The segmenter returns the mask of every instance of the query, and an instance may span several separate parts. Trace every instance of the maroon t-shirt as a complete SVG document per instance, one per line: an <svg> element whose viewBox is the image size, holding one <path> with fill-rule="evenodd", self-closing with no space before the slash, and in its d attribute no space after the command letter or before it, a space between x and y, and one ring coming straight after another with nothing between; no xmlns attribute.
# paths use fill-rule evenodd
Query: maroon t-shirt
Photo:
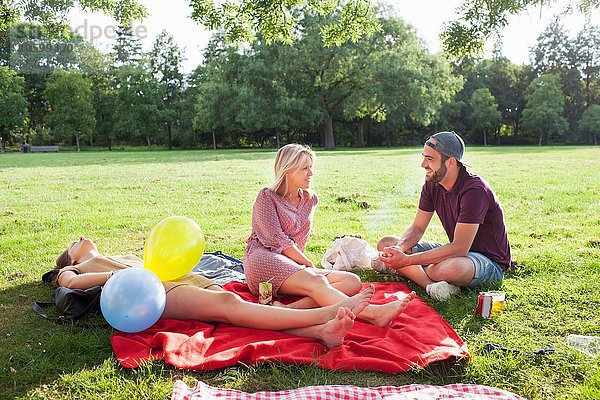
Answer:
<svg viewBox="0 0 600 400"><path fill-rule="evenodd" d="M503 211L493 190L484 179L462 168L455 184L450 191L446 191L442 185L428 181L423 186L419 204L419 208L424 211L437 213L451 243L454 238L454 233L457 223L480 224L478 230L471 247L470 251L480 253L497 263L505 270L510 266L511 257L504 219Z"/></svg>

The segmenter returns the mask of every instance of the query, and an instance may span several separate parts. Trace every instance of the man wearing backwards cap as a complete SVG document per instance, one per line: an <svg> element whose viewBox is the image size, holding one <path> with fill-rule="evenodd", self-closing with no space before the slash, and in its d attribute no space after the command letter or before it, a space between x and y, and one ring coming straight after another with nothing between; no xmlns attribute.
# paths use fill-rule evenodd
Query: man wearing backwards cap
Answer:
<svg viewBox="0 0 600 400"><path fill-rule="evenodd" d="M440 132L431 136L425 143L422 154L423 158L421 165L426 170L426 181L422 188L417 216L401 237L387 236L381 239L377 246L381 253L379 261L423 287L432 298L445 301L451 294L459 294L461 285L473 288L480 285L502 282L504 272L510 266L511 256L502 209L494 192L484 179L466 170L463 158L465 148L463 140L454 132ZM449 239L449 243L444 244L421 241L435 211L438 215Z"/></svg>

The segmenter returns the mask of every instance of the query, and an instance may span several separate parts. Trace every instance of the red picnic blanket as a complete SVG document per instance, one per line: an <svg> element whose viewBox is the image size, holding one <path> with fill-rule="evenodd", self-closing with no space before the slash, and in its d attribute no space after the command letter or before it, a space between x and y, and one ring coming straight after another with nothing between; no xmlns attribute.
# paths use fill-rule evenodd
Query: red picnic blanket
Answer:
<svg viewBox="0 0 600 400"><path fill-rule="evenodd" d="M251 364L274 361L290 364L316 364L323 368L335 370L365 370L397 373L405 371L415 366L423 367L430 363L456 357L470 357L465 344L449 324L433 309L416 297L402 314L395 318L390 327L382 328L357 320L346 336L342 345L329 350L315 340L275 331L237 327L226 323L209 324L197 321L160 320L147 330L137 333L115 332L110 339L117 359L123 367L134 368L149 360L162 360L175 367L196 370L211 370L232 366L238 363ZM375 283L376 292L372 304L382 304L396 299L395 293L409 293L410 289L401 282ZM229 282L224 288L238 294L247 300L256 302L257 298L250 293L246 284L238 282Z"/></svg>

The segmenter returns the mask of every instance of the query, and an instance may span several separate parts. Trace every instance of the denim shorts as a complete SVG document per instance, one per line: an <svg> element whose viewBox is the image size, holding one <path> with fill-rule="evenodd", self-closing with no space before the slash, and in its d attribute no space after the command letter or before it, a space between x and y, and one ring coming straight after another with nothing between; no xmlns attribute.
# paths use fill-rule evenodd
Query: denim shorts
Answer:
<svg viewBox="0 0 600 400"><path fill-rule="evenodd" d="M466 257L473 261L475 268L475 272L473 280L466 287L473 288L485 284L493 285L501 282L504 276L503 271L500 265L494 262L487 257L480 253L474 252L468 252ZM412 247L413 253L423 252L435 248L440 247L444 244L423 241Z"/></svg>

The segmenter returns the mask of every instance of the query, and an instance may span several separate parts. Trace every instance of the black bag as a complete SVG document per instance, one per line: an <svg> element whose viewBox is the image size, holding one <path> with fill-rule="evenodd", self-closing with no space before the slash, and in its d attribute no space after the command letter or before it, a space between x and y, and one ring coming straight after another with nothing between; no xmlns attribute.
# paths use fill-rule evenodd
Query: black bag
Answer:
<svg viewBox="0 0 600 400"><path fill-rule="evenodd" d="M97 313L100 309L100 299L102 286L96 286L86 289L72 289L61 287L54 290L53 294L54 302L49 303L39 302L35 302L32 307L33 311L45 319L57 322L76 322L85 316L91 313ZM51 306L55 306L60 314L58 318L53 318L48 316L45 309Z"/></svg>

